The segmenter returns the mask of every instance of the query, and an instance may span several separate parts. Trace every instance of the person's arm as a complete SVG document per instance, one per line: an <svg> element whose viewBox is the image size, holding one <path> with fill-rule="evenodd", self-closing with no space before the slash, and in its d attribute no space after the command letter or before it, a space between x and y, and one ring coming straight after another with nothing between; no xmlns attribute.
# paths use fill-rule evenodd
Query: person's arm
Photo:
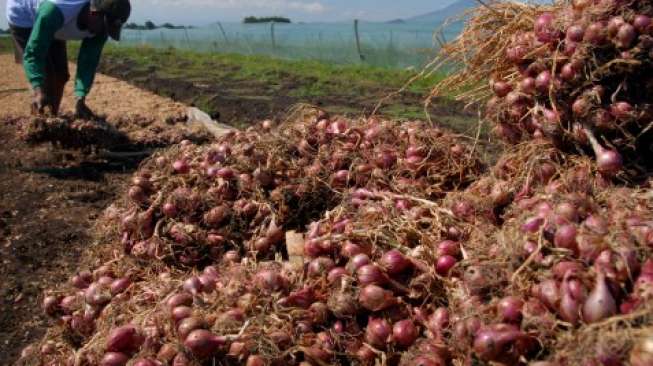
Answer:
<svg viewBox="0 0 653 366"><path fill-rule="evenodd" d="M64 25L64 17L61 11L50 1L44 1L38 8L36 19L29 39L25 48L23 62L25 72L27 78L33 89L42 88L45 77L45 67L47 60L48 51L56 32Z"/></svg>
<svg viewBox="0 0 653 366"><path fill-rule="evenodd" d="M80 48L77 63L77 69L75 85L75 96L79 98L84 98L90 92L95 76L103 48L107 40L107 35L99 35L91 38L84 39Z"/></svg>

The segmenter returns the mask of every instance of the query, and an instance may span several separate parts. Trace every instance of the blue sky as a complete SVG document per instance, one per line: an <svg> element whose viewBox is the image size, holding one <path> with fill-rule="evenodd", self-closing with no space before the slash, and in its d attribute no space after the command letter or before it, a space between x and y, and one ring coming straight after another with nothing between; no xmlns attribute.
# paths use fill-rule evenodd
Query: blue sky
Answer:
<svg viewBox="0 0 653 366"><path fill-rule="evenodd" d="M139 22L149 19L159 23L166 22L200 25L216 21L239 21L246 15L283 15L291 17L294 21L338 21L358 18L366 20L379 21L418 15L452 4L456 0L277 0L131 0L134 8L132 20ZM0 27L6 27L6 20L5 9L7 0L0 0Z"/></svg>

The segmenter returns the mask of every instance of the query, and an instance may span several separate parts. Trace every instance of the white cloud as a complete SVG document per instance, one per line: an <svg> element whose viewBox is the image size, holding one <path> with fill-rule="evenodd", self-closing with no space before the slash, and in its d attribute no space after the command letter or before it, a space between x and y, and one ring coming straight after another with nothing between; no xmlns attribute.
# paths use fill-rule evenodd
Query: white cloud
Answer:
<svg viewBox="0 0 653 366"><path fill-rule="evenodd" d="M6 13L6 0L0 0L0 27L4 28L7 26Z"/></svg>
<svg viewBox="0 0 653 366"><path fill-rule="evenodd" d="M318 14L323 13L328 9L325 5L317 1L312 1L274 0L141 0L140 3L149 3L154 6L167 7L173 6L178 7L208 8L217 9L242 10L273 10L277 11L290 10L298 11L311 14Z"/></svg>
<svg viewBox="0 0 653 366"><path fill-rule="evenodd" d="M291 9L300 10L309 13L314 14L318 14L323 13L328 9L323 4L318 2L304 3L291 1L287 4Z"/></svg>
<svg viewBox="0 0 653 366"><path fill-rule="evenodd" d="M320 0L132 0L135 20L147 19L156 14L161 16L154 16L169 21L174 21L193 22L193 19L198 19L200 23L209 16L224 17L234 20L239 20L242 16L251 15L288 15L301 18L305 16L311 19L316 16L322 16L332 10ZM6 28L5 12L6 0L0 0L0 27Z"/></svg>

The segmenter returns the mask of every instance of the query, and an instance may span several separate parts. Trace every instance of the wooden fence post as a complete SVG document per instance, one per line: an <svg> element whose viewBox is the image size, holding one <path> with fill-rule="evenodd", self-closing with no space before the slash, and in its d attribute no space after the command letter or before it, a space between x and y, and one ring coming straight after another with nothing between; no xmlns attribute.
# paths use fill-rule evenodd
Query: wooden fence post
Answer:
<svg viewBox="0 0 653 366"><path fill-rule="evenodd" d="M359 21L360 20L356 19L354 21L354 25L355 37L357 49L358 54L361 61L364 61L365 59L364 55L362 54L360 41L359 32Z"/></svg>
<svg viewBox="0 0 653 366"><path fill-rule="evenodd" d="M276 46L275 31L275 23L273 20L271 23L271 39L272 47L273 51L276 50Z"/></svg>
<svg viewBox="0 0 653 366"><path fill-rule="evenodd" d="M219 22L217 23L220 30L225 41L225 43L229 43L229 41L227 37L227 35L221 23L222 22Z"/></svg>
<svg viewBox="0 0 653 366"><path fill-rule="evenodd" d="M190 39L187 28L186 26L183 27L184 31L187 45L187 49L192 49L191 45L190 44Z"/></svg>

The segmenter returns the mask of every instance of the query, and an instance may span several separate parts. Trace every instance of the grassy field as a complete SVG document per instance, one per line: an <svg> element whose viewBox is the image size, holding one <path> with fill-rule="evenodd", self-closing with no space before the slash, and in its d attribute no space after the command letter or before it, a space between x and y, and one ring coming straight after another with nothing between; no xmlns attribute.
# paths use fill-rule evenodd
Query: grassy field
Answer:
<svg viewBox="0 0 653 366"><path fill-rule="evenodd" d="M11 39L8 35L0 35L0 53L5 53L12 52L12 48Z"/></svg>
<svg viewBox="0 0 653 366"><path fill-rule="evenodd" d="M146 47L124 47L108 46L100 70L156 92L197 106L212 114L220 114L225 122L237 125L248 123L247 118L243 120L229 107L235 103L241 110L245 104L250 111L246 117L253 118L271 117L295 103L306 103L315 104L337 113L359 114L371 111L382 98L402 87L414 76L415 72L359 65L331 65L323 62L282 60L263 56L250 56L235 54L219 54L201 53L172 49L158 49ZM424 96L441 76L435 76L412 83L403 94L391 100L389 105L383 112L394 118L425 118L421 103Z"/></svg>
<svg viewBox="0 0 653 366"><path fill-rule="evenodd" d="M241 127L263 118L281 118L288 109L298 103L307 103L320 106L332 112L353 115L368 115L384 97L393 94L416 75L415 71L391 69L361 65L333 65L316 61L298 61L277 59L264 56L249 56L234 54L212 54L170 49L159 49L147 47L123 47L108 45L105 50L100 67L100 71L157 93L203 109L223 122ZM425 119L423 100L432 86L443 76L434 75L414 81L402 93L389 98L379 113L389 117L401 119ZM476 115L463 112L461 106L447 99L438 99L428 110L432 119L458 132L476 135ZM78 45L72 42L69 46L69 56L72 62L77 55ZM8 52L11 48L6 38L0 40L0 51Z"/></svg>
<svg viewBox="0 0 653 366"><path fill-rule="evenodd" d="M172 49L159 49L147 47L125 47L107 46L105 53L111 58L124 58L134 61L141 69L156 65L166 65L160 71L162 76L196 78L225 78L237 80L254 80L271 84L280 84L286 79L293 79L306 82L292 93L298 97L320 97L344 92L356 93L371 89L388 88L399 88L415 75L414 71L399 70L362 65L332 65L318 61L301 61L276 59L264 56L201 53ZM414 82L408 89L412 92L425 93L442 75L437 75Z"/></svg>

